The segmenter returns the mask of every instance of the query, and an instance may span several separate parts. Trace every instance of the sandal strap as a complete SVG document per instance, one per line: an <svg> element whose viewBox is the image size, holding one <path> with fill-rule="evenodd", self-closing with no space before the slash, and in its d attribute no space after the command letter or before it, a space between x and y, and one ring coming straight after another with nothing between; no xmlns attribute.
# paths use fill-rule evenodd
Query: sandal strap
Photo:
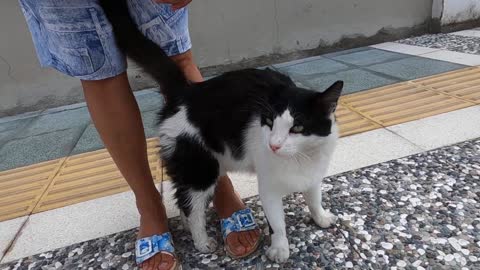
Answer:
<svg viewBox="0 0 480 270"><path fill-rule="evenodd" d="M248 208L246 209L240 210L233 213L231 217L220 220L223 239L225 240L231 232L237 232L253 230L258 228L258 226L253 215L252 210Z"/></svg>
<svg viewBox="0 0 480 270"><path fill-rule="evenodd" d="M169 231L160 235L153 235L149 237L142 238L137 240L135 249L136 255L136 263L139 264L149 259L158 253L163 252L167 252L173 255L174 251L174 248L172 244L172 237Z"/></svg>

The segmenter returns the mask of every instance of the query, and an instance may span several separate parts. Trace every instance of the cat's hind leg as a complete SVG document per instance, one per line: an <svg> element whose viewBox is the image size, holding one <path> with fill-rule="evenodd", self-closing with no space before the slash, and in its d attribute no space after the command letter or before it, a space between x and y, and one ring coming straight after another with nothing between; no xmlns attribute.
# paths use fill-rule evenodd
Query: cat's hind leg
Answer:
<svg viewBox="0 0 480 270"><path fill-rule="evenodd" d="M188 224L187 226L192 235L195 247L201 252L206 253L213 252L216 248L216 241L212 238L208 237L206 229L206 210L212 198L219 175L219 166L218 162L215 158L195 137L191 137L187 135L177 137L174 149L170 154L162 156L168 174L171 178L175 189L175 197L177 201L177 205L183 214L182 219Z"/></svg>
<svg viewBox="0 0 480 270"><path fill-rule="evenodd" d="M325 210L322 205L322 195L321 182L307 191L302 193L311 213L312 217L317 225L323 228L327 228L336 223L337 217L328 210Z"/></svg>
<svg viewBox="0 0 480 270"><path fill-rule="evenodd" d="M215 185L213 185L205 191L197 191L190 189L183 191L179 191L182 189L176 189L180 192L176 195L181 201L189 202L187 204L179 205L184 216L185 221L189 231L191 232L192 237L196 249L203 253L210 253L216 250L217 244L215 240L208 236L206 229L206 210L211 200L214 191Z"/></svg>

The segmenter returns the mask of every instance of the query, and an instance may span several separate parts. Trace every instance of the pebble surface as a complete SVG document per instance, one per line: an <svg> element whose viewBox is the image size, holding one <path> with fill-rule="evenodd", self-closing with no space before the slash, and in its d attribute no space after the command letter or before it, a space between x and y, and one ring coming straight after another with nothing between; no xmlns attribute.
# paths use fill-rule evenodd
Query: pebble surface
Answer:
<svg viewBox="0 0 480 270"><path fill-rule="evenodd" d="M410 38L397 41L399 43L410 45L433 48L441 49L458 52L470 54L476 54L480 55L480 37L475 37L463 36L451 34L445 34L436 34L426 35L415 37ZM480 33L480 29L476 30Z"/></svg>
<svg viewBox="0 0 480 270"><path fill-rule="evenodd" d="M262 246L249 259L233 260L220 248L213 254L201 254L193 250L193 245L190 235L183 230L179 218L170 219L170 223L177 253L184 269L476 269L480 268L480 171L480 138L458 144L344 173L324 179L324 206L340 217L337 224L329 229L319 229L310 218L302 194L294 194L284 199L285 211L294 215L286 215L287 231L291 254L290 260L283 264L276 264L268 260L264 254L269 240L268 227L257 196L245 200L247 204L254 211L257 221L266 234ZM130 230L0 265L1 270L28 269L123 269L136 269L133 253L136 230ZM208 230L210 235L221 241L217 218L211 209L208 213Z"/></svg>

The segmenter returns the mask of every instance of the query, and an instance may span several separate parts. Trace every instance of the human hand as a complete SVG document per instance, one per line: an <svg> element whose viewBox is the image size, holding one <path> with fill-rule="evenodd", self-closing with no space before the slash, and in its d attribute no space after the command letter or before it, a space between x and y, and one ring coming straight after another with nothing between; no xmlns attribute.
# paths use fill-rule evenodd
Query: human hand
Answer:
<svg viewBox="0 0 480 270"><path fill-rule="evenodd" d="M160 3L171 4L173 10L177 10L182 8L188 5L192 0L155 0L155 2Z"/></svg>

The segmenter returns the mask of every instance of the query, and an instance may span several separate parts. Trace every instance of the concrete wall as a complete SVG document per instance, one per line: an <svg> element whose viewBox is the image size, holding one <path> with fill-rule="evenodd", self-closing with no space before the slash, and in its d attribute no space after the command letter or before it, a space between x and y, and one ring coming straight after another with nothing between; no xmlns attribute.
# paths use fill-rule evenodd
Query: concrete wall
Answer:
<svg viewBox="0 0 480 270"><path fill-rule="evenodd" d="M408 29L426 22L431 18L432 0L298 0L294 1L290 0L198 0L191 3L190 16L191 34L197 61L201 67L230 64L273 54L279 55L331 45L345 38L368 37L376 35L379 31L387 29L392 33L401 29ZM39 68L29 34L16 0L2 0L0 6L0 116L14 114L77 102L83 100L79 82L51 70ZM141 88L151 85L151 81L146 78L134 67L130 75L134 88Z"/></svg>
<svg viewBox="0 0 480 270"><path fill-rule="evenodd" d="M442 25L446 25L468 21L478 19L480 19L480 0L444 0L443 7L443 12L441 20Z"/></svg>

